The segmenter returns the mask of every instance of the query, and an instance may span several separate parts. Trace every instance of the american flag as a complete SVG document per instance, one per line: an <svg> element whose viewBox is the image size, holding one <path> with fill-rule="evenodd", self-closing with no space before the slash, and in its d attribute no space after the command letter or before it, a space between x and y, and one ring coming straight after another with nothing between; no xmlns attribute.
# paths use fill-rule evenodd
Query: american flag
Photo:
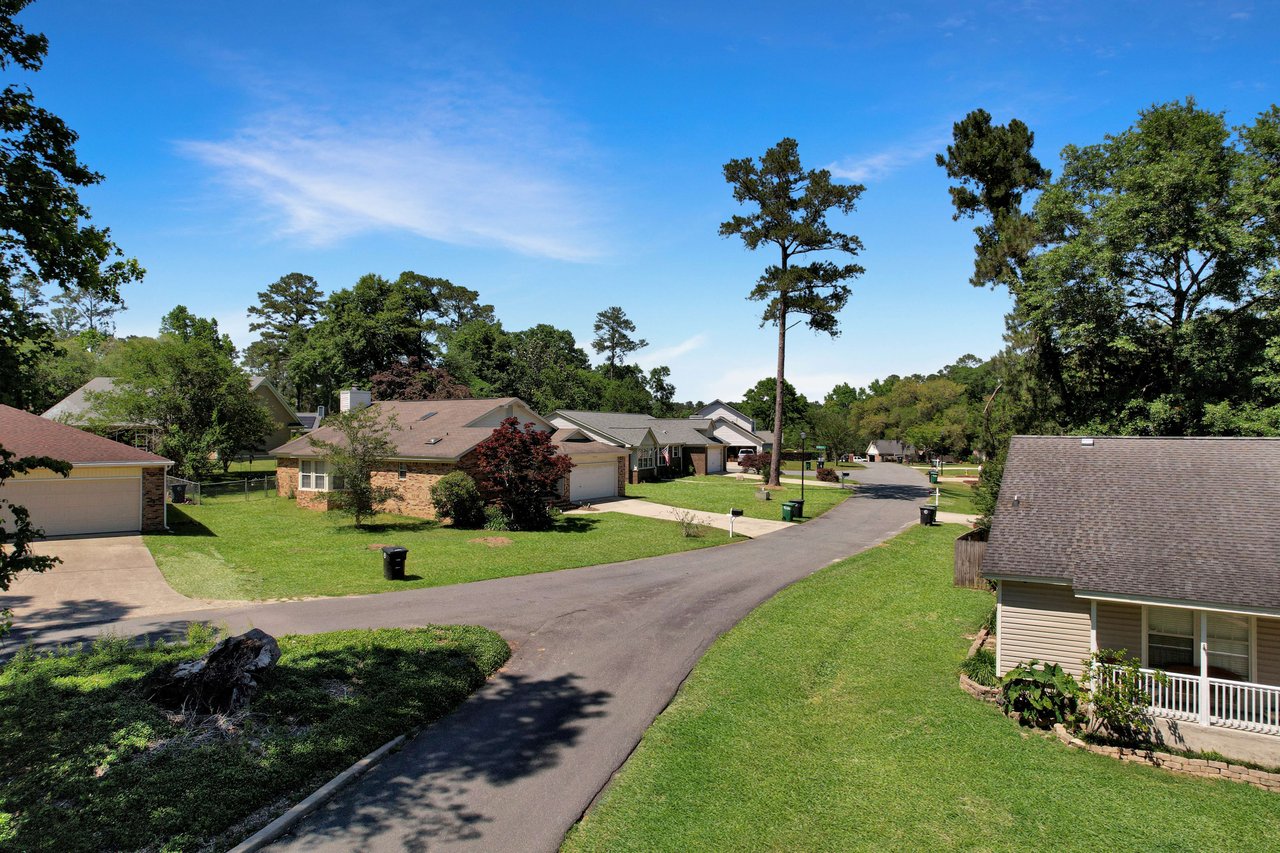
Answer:
<svg viewBox="0 0 1280 853"><path fill-rule="evenodd" d="M665 465L670 465L671 459L670 446L668 446L663 449L662 454L662 458Z"/></svg>

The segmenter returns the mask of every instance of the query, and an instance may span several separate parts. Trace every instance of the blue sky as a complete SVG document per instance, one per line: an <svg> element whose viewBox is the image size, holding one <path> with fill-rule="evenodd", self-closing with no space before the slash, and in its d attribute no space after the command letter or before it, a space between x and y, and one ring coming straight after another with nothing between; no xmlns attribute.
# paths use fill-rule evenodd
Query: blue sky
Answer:
<svg viewBox="0 0 1280 853"><path fill-rule="evenodd" d="M477 289L509 330L544 322L571 329L586 348L595 312L620 304L652 345L635 356L642 365L669 364L679 399L734 398L773 370L775 332L758 326L759 305L744 298L772 256L718 236L717 226L737 209L720 170L729 158L758 155L785 135L798 139L803 161L867 185L859 210L841 224L864 239L863 266L836 340L795 329L789 336L788 375L803 393L818 398L840 380L858 384L892 373L930 372L968 351L985 357L1000 348L1007 296L970 287L971 225L951 220L945 175L933 162L956 120L975 107L1026 121L1037 134L1037 153L1053 169L1065 143L1091 144L1130 125L1144 105L1191 96L1242 124L1280 98L1280 4L1242 2L1152 3L499 3L173 3L40 0L19 19L52 41L45 70L29 79L40 101L81 133L80 153L108 179L86 195L96 216L149 271L144 283L129 288L118 331L150 335L175 303L216 318L241 346L250 340L245 309L272 280L292 270L314 275L327 291L351 285L362 273L416 270Z"/></svg>

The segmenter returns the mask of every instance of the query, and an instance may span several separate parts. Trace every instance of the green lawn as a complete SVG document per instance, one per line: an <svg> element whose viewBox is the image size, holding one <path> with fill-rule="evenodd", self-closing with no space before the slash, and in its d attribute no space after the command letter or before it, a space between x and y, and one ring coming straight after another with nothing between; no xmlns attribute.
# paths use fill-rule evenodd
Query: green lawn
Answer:
<svg viewBox="0 0 1280 853"><path fill-rule="evenodd" d="M952 482L941 482L936 487L940 490L939 501L939 511L972 514L976 512L973 500L973 489L969 484ZM926 502L931 505L934 498L930 497Z"/></svg>
<svg viewBox="0 0 1280 853"><path fill-rule="evenodd" d="M779 490L771 492L771 501L761 501L755 496L761 485L757 480L739 480L718 476L686 477L664 482L644 483L627 486L627 497L645 499L658 503L726 515L730 508L739 508L749 517L774 520L781 520L781 502L800 498L800 485L785 485ZM854 491L835 488L805 487L805 518L816 517L852 495Z"/></svg>
<svg viewBox="0 0 1280 853"><path fill-rule="evenodd" d="M1038 850L1141 851L1274 849L1280 834L1280 810L1276 796L1245 785L1188 778L1072 749L1054 740L1024 734L1016 723L958 689L957 670L973 633L992 609L991 594L951 586L952 541L964 528L916 528L886 544L837 564L780 592L712 646L669 708L657 719L602 800L565 840L567 851L808 850Z"/></svg>
<svg viewBox="0 0 1280 853"><path fill-rule="evenodd" d="M359 594L450 584L621 561L722 544L727 540L714 530L699 538L684 538L678 523L610 513L564 516L551 531L494 533L482 530L457 530L419 519L389 515L377 516L367 530L356 530L347 516L298 508L291 499L272 497L248 501L230 500L204 506L169 507L170 533L146 535L145 540L170 586L188 596L219 599L258 599ZM397 545L409 548L405 582L382 579L382 555L374 545Z"/></svg>
<svg viewBox="0 0 1280 853"><path fill-rule="evenodd" d="M232 480L255 479L274 475L276 471L276 461L274 457L265 456L255 457L253 461L237 461L231 463L227 472L223 473L219 464L208 482L219 482Z"/></svg>
<svg viewBox="0 0 1280 853"><path fill-rule="evenodd" d="M134 647L118 637L99 640L89 650L42 655L21 652L0 671L0 849L30 851L168 850L228 849L346 767L392 738L443 717L509 658L509 648L497 634L479 627L429 627L411 630L352 631L279 639L283 656L244 715L182 719L150 703L152 676L208 650L209 637L195 637L193 644Z"/></svg>
<svg viewBox="0 0 1280 853"><path fill-rule="evenodd" d="M848 462L832 465L828 463L825 467L833 467L843 470L847 470L866 469L864 464ZM802 462L784 460L782 467L786 471L798 472L802 466ZM809 471L815 470L818 466L817 461L813 460L812 467Z"/></svg>

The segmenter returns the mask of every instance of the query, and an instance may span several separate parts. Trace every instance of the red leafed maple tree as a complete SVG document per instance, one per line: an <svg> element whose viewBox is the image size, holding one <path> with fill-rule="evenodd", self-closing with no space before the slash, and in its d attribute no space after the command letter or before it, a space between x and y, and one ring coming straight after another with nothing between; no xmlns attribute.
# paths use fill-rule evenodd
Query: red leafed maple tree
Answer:
<svg viewBox="0 0 1280 853"><path fill-rule="evenodd" d="M532 422L521 427L517 418L509 417L475 448L476 479L482 491L519 529L528 530L544 529L552 524L547 502L557 496L560 481L568 474L574 463L568 457L558 453L549 432L536 429Z"/></svg>

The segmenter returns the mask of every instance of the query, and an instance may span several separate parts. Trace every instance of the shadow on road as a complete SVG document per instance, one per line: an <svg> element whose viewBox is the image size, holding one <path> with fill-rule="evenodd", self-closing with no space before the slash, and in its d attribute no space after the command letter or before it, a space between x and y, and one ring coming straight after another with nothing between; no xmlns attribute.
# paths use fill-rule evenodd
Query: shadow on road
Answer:
<svg viewBox="0 0 1280 853"><path fill-rule="evenodd" d="M919 500L933 495L932 489L925 485L893 484L868 484L864 483L859 485L855 497L868 498L878 500Z"/></svg>
<svg viewBox="0 0 1280 853"><path fill-rule="evenodd" d="M515 674L500 674L448 718L427 730L377 769L353 795L343 796L299 827L299 835L282 840L289 849L306 850L322 846L364 849L371 841L405 850L427 850L442 842L483 839L484 825L492 820L467 805L487 799L473 794L478 787L502 787L559 763L581 737L581 721L602 715L611 694L605 691L586 691L577 686L582 677L570 673L549 680L534 680Z"/></svg>

